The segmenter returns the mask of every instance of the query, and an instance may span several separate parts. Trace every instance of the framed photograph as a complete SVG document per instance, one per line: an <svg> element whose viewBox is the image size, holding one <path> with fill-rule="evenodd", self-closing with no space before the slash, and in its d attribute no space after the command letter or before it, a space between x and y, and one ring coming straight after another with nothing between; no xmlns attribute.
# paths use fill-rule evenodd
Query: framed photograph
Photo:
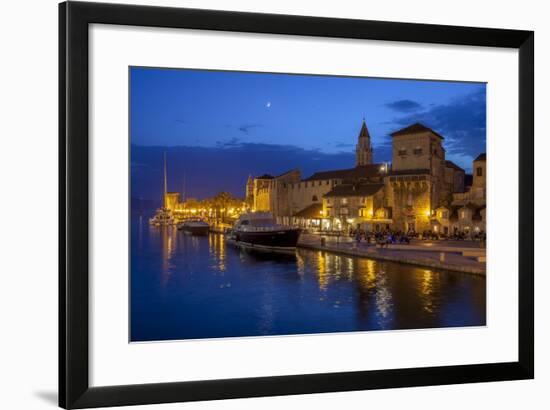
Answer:
<svg viewBox="0 0 550 410"><path fill-rule="evenodd" d="M68 2L59 5L59 185L59 276L59 406L81 408L524 379L534 378L534 200L534 32L525 31L109 4Z"/></svg>

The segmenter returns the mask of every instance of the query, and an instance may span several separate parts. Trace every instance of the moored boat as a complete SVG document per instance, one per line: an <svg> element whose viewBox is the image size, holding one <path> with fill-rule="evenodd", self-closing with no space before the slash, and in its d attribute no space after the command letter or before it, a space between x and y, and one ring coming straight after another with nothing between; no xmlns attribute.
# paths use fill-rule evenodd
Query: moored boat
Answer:
<svg viewBox="0 0 550 410"><path fill-rule="evenodd" d="M153 217L149 219L149 223L154 226L171 226L175 224L174 218L172 214L168 209L164 208L160 208Z"/></svg>
<svg viewBox="0 0 550 410"><path fill-rule="evenodd" d="M198 219L190 219L178 224L177 228L192 235L206 235L209 233L210 227L208 223L202 220Z"/></svg>
<svg viewBox="0 0 550 410"><path fill-rule="evenodd" d="M271 213L263 212L250 213L242 214L236 222L234 227L228 236L228 240L236 244L248 247L269 250L281 250L286 251L295 249L302 231L298 228L285 226L276 223Z"/></svg>

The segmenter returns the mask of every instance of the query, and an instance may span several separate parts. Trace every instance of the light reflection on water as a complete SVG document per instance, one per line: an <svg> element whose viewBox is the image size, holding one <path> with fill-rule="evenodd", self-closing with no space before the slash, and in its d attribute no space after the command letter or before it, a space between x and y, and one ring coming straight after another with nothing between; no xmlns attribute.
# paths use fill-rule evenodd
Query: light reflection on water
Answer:
<svg viewBox="0 0 550 410"><path fill-rule="evenodd" d="M133 218L132 223L131 266L131 337L133 341L268 335L301 334L369 330L422 328L485 325L485 278L472 275L440 271L401 264L300 249L294 254L261 253L239 249L227 244L222 235L212 234L202 237L190 236L176 229L151 227L145 218Z"/></svg>

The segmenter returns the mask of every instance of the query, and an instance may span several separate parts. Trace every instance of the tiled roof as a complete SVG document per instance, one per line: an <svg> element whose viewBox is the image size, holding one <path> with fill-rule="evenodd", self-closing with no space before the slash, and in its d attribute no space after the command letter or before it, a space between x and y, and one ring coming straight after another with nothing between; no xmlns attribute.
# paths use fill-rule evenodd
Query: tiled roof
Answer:
<svg viewBox="0 0 550 410"><path fill-rule="evenodd" d="M474 160L475 161L486 161L486 153L482 153L478 155Z"/></svg>
<svg viewBox="0 0 550 410"><path fill-rule="evenodd" d="M294 168L292 169L287 171L283 173L276 176L274 177L277 178L278 178L286 175L296 171L300 171L296 168Z"/></svg>
<svg viewBox="0 0 550 410"><path fill-rule="evenodd" d="M257 179L271 179L275 178L271 175L268 174L264 174L258 177L255 178Z"/></svg>
<svg viewBox="0 0 550 410"><path fill-rule="evenodd" d="M383 188L384 184L340 184L342 185L337 185L323 197L336 197L357 196L364 197L373 195Z"/></svg>
<svg viewBox="0 0 550 410"><path fill-rule="evenodd" d="M390 134L392 136L397 136L414 134L428 131L432 133L442 139L444 139L444 137L439 134L432 129L427 127L420 123L414 123L414 124L399 130L395 132Z"/></svg>
<svg viewBox="0 0 550 410"><path fill-rule="evenodd" d="M365 178L379 176L382 174L381 168L384 164L370 164L368 165L358 166L354 168L337 170L333 170L317 172L312 175L304 180L305 181L339 179L352 180L361 178Z"/></svg>
<svg viewBox="0 0 550 410"><path fill-rule="evenodd" d="M421 175L430 174L430 170L428 169L412 169L408 170L392 170L389 175Z"/></svg>
<svg viewBox="0 0 550 410"><path fill-rule="evenodd" d="M308 218L309 219L319 218L321 217L322 205L321 203L316 203L310 205L296 213L293 215L296 217Z"/></svg>
<svg viewBox="0 0 550 410"><path fill-rule="evenodd" d="M459 171L465 172L464 171L464 169L460 167L451 161L447 160L445 162L446 167L453 168Z"/></svg>

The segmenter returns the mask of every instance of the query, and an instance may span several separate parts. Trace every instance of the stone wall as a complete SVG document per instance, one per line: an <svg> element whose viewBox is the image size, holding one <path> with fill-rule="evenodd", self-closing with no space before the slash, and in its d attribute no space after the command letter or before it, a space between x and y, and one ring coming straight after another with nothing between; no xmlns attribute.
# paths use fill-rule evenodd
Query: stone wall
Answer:
<svg viewBox="0 0 550 410"><path fill-rule="evenodd" d="M254 182L254 206L253 206L256 211L261 211L272 212L272 195L273 179L255 179Z"/></svg>
<svg viewBox="0 0 550 410"><path fill-rule="evenodd" d="M392 169L395 171L417 169L431 169L431 163L430 158L431 156L430 141L433 135L429 132L422 132L413 134L397 136L394 136L392 142Z"/></svg>
<svg viewBox="0 0 550 410"><path fill-rule="evenodd" d="M340 180L316 180L314 181L303 181L292 184L288 187L292 214L296 213L310 205L317 203L321 204L323 201L323 196L331 190L335 183L340 183Z"/></svg>
<svg viewBox="0 0 550 410"><path fill-rule="evenodd" d="M432 208L432 200L431 198L432 184L428 176L424 176L424 180L412 180L413 177L407 177L395 178L390 183L393 194L393 228L399 230L406 231L414 227L417 232L430 229L430 219Z"/></svg>
<svg viewBox="0 0 550 410"><path fill-rule="evenodd" d="M176 192L169 192L165 194L164 204L166 208L172 211L173 211L177 208L180 198L180 194Z"/></svg>

